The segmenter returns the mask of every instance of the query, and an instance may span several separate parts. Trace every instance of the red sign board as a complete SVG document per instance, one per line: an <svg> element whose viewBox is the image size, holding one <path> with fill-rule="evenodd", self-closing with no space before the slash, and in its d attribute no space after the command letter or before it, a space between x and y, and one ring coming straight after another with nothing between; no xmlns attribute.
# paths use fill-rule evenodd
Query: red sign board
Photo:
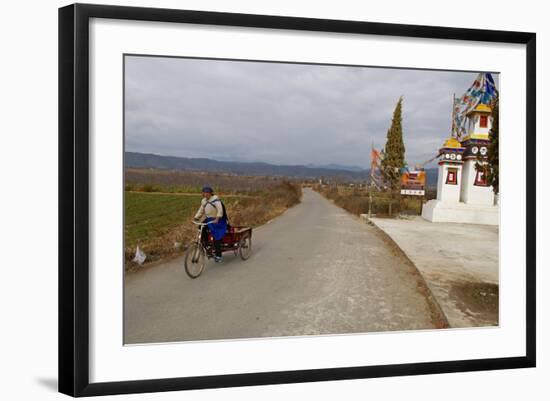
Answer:
<svg viewBox="0 0 550 401"><path fill-rule="evenodd" d="M404 172L401 176L401 194L404 195L425 196L425 184L426 176L425 171L421 170L419 171L412 171Z"/></svg>

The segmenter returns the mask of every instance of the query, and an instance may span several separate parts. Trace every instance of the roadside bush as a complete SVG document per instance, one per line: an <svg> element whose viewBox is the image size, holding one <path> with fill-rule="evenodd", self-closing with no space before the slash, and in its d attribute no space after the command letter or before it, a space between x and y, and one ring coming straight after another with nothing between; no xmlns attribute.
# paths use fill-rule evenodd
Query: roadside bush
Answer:
<svg viewBox="0 0 550 401"><path fill-rule="evenodd" d="M369 209L369 195L368 191L363 192L357 189L339 188L335 186L331 186L323 188L317 187L316 190L339 206L351 213L358 215L363 214L367 214ZM412 214L416 213L419 209L419 205L412 200L405 198L402 200L396 199L392 199L390 192L382 192L372 191L371 213L380 216L388 216L390 203L392 207L392 215L405 211L407 211Z"/></svg>
<svg viewBox="0 0 550 401"><path fill-rule="evenodd" d="M288 181L284 181L279 184L275 186L268 191L269 197L276 201L283 203L285 207L290 207L300 202L302 191L301 186L292 183Z"/></svg>
<svg viewBox="0 0 550 401"><path fill-rule="evenodd" d="M151 184L144 184L146 185L142 185L139 189L139 191L144 192L158 192L155 190L155 186Z"/></svg>
<svg viewBox="0 0 550 401"><path fill-rule="evenodd" d="M243 198L238 201L228 209L228 213L231 224L236 225L244 225L254 227L263 224L284 212L287 208L291 207L300 202L302 194L301 186L287 181L283 181L264 191L261 196L250 198Z"/></svg>

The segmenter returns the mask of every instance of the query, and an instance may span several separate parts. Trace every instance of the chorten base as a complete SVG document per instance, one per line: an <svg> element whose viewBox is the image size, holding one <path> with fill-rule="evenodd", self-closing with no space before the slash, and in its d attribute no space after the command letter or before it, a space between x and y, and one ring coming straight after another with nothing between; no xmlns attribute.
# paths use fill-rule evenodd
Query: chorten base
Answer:
<svg viewBox="0 0 550 401"><path fill-rule="evenodd" d="M436 199L429 201L423 205L422 212L422 217L427 220L433 222L441 222L464 223L490 225L499 225L499 206L472 205L459 202L446 203Z"/></svg>

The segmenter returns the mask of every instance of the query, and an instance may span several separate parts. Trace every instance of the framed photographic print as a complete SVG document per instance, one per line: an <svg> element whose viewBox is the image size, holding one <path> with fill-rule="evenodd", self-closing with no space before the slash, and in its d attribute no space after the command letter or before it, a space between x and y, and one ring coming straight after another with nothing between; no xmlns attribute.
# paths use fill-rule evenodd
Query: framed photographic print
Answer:
<svg viewBox="0 0 550 401"><path fill-rule="evenodd" d="M74 396L85 396L531 367L535 366L535 33L531 33L194 11L77 4L59 9L59 391Z"/></svg>

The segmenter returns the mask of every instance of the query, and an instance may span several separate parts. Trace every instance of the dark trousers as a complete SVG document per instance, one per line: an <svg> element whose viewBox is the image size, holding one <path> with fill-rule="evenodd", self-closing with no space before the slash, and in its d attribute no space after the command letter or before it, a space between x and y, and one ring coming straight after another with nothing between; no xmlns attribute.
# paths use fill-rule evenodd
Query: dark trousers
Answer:
<svg viewBox="0 0 550 401"><path fill-rule="evenodd" d="M217 257L221 257L222 255L222 240L217 240L215 238L213 242L214 246L215 256ZM202 235L204 243L205 242L207 242L208 238L209 231L208 229L204 229Z"/></svg>
<svg viewBox="0 0 550 401"><path fill-rule="evenodd" d="M215 240L214 238L214 242L215 256L217 257L221 257L222 255L222 241L220 240Z"/></svg>

